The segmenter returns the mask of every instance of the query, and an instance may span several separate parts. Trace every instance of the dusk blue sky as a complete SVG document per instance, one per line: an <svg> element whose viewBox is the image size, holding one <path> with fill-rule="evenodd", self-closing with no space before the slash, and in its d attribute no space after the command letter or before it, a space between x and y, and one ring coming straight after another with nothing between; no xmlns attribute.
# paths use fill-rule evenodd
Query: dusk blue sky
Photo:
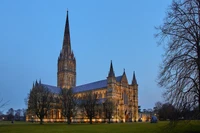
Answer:
<svg viewBox="0 0 200 133"><path fill-rule="evenodd" d="M104 79L107 77L111 60L112 60L115 74L117 76L122 75L124 68L130 84L134 70L139 86L139 104L142 109L154 108L155 101L163 101L162 95L163 89L159 88L156 83L159 67L162 61L163 47L157 45L158 39L154 38L154 34L156 33L155 26L162 25L166 10L170 4L172 0L56 0L1 0L0 3L0 75L0 97L5 101L9 101L8 105L3 110L6 112L8 108L26 108L24 100L32 87L33 81L42 79L42 83L57 86L57 60L62 46L67 9L69 10L69 18L71 38L71 43L77 62L77 85L83 84Z"/></svg>

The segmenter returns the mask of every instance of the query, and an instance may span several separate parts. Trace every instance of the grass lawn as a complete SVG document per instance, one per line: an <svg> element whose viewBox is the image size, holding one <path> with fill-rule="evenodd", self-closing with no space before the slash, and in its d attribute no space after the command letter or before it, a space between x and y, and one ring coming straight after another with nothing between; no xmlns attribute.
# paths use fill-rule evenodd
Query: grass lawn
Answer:
<svg viewBox="0 0 200 133"><path fill-rule="evenodd" d="M146 123L117 123L107 124L103 123L99 124L91 124L93 125L87 124L74 124L68 125L65 123L46 123L42 125L40 125L37 123L16 122L13 124L9 122L4 122L0 121L0 133L159 133L159 132L163 133L167 132L172 133L200 133L200 121L184 122L185 121L179 122L174 128L173 125L169 125L169 122L160 122L156 124Z"/></svg>

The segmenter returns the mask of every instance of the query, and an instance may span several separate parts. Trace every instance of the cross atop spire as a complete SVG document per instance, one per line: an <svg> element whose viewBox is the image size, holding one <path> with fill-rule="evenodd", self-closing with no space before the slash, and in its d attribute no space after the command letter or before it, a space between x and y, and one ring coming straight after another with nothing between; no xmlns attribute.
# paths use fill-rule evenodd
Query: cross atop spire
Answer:
<svg viewBox="0 0 200 133"><path fill-rule="evenodd" d="M111 59L110 70L108 76L109 77L115 77L115 74L113 68L112 61Z"/></svg>
<svg viewBox="0 0 200 133"><path fill-rule="evenodd" d="M71 49L70 34L69 22L68 13L68 9L67 12L66 21L64 34L63 45L63 49L66 53L67 51L67 55L71 53Z"/></svg>

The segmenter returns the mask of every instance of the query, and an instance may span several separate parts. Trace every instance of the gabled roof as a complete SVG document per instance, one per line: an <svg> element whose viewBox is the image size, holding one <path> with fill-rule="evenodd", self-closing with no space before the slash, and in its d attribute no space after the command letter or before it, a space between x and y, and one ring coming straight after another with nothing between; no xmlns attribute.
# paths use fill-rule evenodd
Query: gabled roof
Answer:
<svg viewBox="0 0 200 133"><path fill-rule="evenodd" d="M74 93L76 93L88 91L94 90L107 87L107 79L103 80L102 80L86 84L74 87L73 90ZM43 86L47 88L47 89L53 93L58 94L61 92L61 88L58 88L58 87L45 84L42 84ZM116 81L119 82L121 81L122 76L118 76L117 78L116 76Z"/></svg>
<svg viewBox="0 0 200 133"><path fill-rule="evenodd" d="M107 79L103 80L102 80L86 84L74 87L73 89L74 93L77 93L87 91L94 90L107 87ZM116 81L120 82L122 77L123 76L118 76L117 78L116 76Z"/></svg>
<svg viewBox="0 0 200 133"><path fill-rule="evenodd" d="M59 94L61 92L61 88L58 88L58 87L45 84L41 84L51 92L57 94Z"/></svg>

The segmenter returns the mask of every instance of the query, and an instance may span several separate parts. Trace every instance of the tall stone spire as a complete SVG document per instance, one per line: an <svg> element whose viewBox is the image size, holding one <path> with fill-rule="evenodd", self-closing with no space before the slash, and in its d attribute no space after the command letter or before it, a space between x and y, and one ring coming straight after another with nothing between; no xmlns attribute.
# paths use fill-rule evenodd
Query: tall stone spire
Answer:
<svg viewBox="0 0 200 133"><path fill-rule="evenodd" d="M109 77L115 77L115 74L113 68L112 61L111 59L110 70L108 76Z"/></svg>
<svg viewBox="0 0 200 133"><path fill-rule="evenodd" d="M63 44L62 49L58 58L58 64L57 81L57 86L63 88L68 89L76 86L76 60L73 52L71 48L70 36L69 19L68 15L68 11L67 10L66 22L64 32Z"/></svg>
<svg viewBox="0 0 200 133"><path fill-rule="evenodd" d="M67 12L66 21L64 34L63 43L63 48L62 48L66 53L67 51L67 55L71 54L71 49L70 34L69 21L68 14L68 10Z"/></svg>
<svg viewBox="0 0 200 133"><path fill-rule="evenodd" d="M137 79L136 81L135 70L133 73L132 85L137 85Z"/></svg>

